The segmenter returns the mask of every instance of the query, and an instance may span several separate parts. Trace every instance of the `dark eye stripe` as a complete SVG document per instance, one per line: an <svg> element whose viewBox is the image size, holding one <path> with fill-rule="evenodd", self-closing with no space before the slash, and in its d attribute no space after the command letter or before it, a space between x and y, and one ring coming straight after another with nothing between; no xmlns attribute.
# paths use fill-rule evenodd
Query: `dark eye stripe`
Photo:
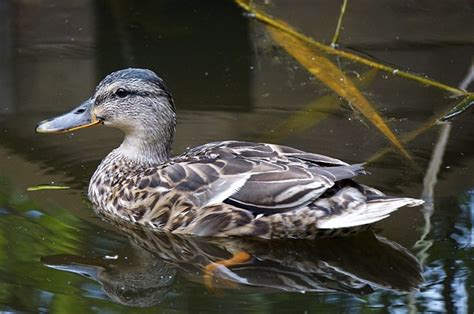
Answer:
<svg viewBox="0 0 474 314"><path fill-rule="evenodd" d="M126 90L128 94L127 93L127 97L133 96L150 97L165 97L169 99L171 99L171 95L167 92L162 90L158 91L154 91L152 92L148 91ZM117 91L106 94L102 94L97 96L95 100L96 105L99 105L108 99L115 98L122 98L117 96L116 92ZM174 104L172 104L173 109L174 108Z"/></svg>

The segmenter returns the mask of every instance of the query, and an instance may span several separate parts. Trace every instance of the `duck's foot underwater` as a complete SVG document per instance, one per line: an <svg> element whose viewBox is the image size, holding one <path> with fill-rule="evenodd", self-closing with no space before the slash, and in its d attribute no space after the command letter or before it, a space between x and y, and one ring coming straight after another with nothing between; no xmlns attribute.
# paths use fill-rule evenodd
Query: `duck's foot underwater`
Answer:
<svg viewBox="0 0 474 314"><path fill-rule="evenodd" d="M214 289L214 281L218 275L221 279L230 279L229 283L233 283L237 282L240 284L244 284L248 283L246 279L239 276L231 271L228 267L245 264L252 260L252 256L244 251L240 251L235 253L230 259L213 262L205 266L204 270L203 279L204 283L208 290L213 291Z"/></svg>

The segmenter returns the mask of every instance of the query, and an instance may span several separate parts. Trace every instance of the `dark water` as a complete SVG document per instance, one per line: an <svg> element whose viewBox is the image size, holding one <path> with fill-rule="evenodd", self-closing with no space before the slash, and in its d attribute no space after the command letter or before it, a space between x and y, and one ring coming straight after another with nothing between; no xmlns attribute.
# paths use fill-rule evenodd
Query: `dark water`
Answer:
<svg viewBox="0 0 474 314"><path fill-rule="evenodd" d="M468 112L449 125L433 125L427 123L457 101L447 93L379 72L360 84L365 97L380 112L397 135L417 134L406 146L413 158L410 162L395 151L379 154L391 145L369 121L310 74L273 43L259 23L247 17L230 1L44 1L0 1L0 310L24 312L123 312L127 311L206 312L370 312L474 312L474 260L474 157L472 113ZM367 167L371 174L359 180L390 193L428 199L426 208L404 208L368 232L351 239L267 242L244 240L213 241L172 237L109 225L95 216L84 195L90 176L101 159L120 142L121 134L111 129L97 128L65 135L47 136L33 133L36 122L63 112L89 96L99 79L113 70L132 66L152 68L166 80L178 105L178 131L175 142L175 153L204 142L227 139L270 141L355 162L374 160ZM405 1L349 3L340 40L346 48L458 87L469 72L474 50L474 11L470 1L419 2ZM263 9L319 40L329 43L334 30L340 4L323 1L261 1ZM230 257L232 250L246 250L254 257L252 264L242 265L207 282L203 269L209 262ZM370 69L345 60L331 58L350 78L365 77ZM71 190L26 192L28 186L48 183L70 186ZM313 111L308 109L316 101L336 103ZM316 118L300 118L306 110Z"/></svg>

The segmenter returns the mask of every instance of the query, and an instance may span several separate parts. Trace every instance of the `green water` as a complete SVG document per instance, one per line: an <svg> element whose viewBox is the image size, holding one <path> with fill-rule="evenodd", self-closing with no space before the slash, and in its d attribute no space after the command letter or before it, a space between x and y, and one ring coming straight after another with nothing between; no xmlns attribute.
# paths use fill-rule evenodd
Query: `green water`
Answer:
<svg viewBox="0 0 474 314"><path fill-rule="evenodd" d="M474 155L472 115L469 111L449 125L437 125L424 129L425 123L457 102L449 94L358 65L343 59L331 59L351 78L371 76L359 84L363 94L382 115L395 134L420 133L405 146L412 156L412 162L392 150L382 155L377 154L391 144L369 121L312 76L269 38L261 24L246 16L232 1L172 1L138 2L116 1L4 1L0 3L0 273L0 311L78 313L91 312L318 312L473 312L474 264ZM366 166L370 173L359 180L393 195L420 197L430 200L425 208L404 208L374 227L375 234L368 232L352 239L265 242L246 240L211 241L202 239L176 238L112 225L95 217L85 196L88 180L101 159L120 142L121 132L100 127L64 135L40 135L33 132L37 122L65 111L89 97L98 81L112 70L133 66L151 68L165 79L174 96L178 110L178 125L174 153L205 142L229 139L270 141L336 157L354 163L378 157ZM340 37L341 45L352 51L429 76L455 87L462 83L472 65L474 13L469 1L431 3L404 1L349 3ZM261 8L320 41L331 41L341 3L321 1L260 1ZM251 263L233 268L206 287L203 268L211 261L230 257L232 250L246 250L254 256ZM70 190L26 192L27 187L43 184L66 185ZM307 109L318 100L337 105ZM289 119L296 119L296 127L287 127ZM309 115L296 115L307 110Z"/></svg>

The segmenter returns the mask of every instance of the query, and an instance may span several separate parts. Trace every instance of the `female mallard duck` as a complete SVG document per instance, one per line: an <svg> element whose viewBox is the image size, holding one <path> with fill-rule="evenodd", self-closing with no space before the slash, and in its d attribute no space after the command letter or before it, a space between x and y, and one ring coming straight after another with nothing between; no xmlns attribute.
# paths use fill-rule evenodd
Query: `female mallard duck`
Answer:
<svg viewBox="0 0 474 314"><path fill-rule="evenodd" d="M313 238L323 236L339 236L348 235L389 216L392 212L403 206L415 206L421 204L422 200L386 196L376 189L356 183L352 178L364 172L362 164L351 165L330 157L304 152L293 148L271 144L234 141L216 142L194 148L179 156L170 158L170 151L176 126L175 107L170 93L162 80L154 72L144 69L125 69L110 74L98 85L93 96L71 112L40 123L36 130L43 133L60 133L100 124L115 127L124 131L125 137L123 143L103 160L93 175L89 186L88 195L98 213L110 218L118 218L170 232L203 236L248 236L266 238Z"/></svg>

